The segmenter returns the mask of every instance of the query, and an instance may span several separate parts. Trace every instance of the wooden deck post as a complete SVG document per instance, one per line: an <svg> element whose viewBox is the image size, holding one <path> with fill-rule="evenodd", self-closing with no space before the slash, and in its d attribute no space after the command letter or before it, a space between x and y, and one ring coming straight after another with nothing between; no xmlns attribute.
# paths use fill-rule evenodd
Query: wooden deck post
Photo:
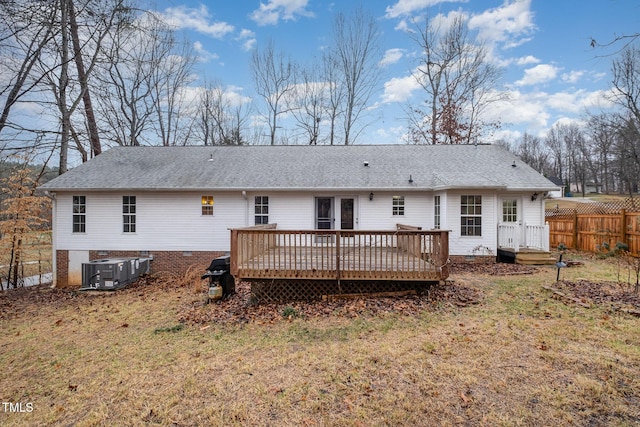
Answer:
<svg viewBox="0 0 640 427"><path fill-rule="evenodd" d="M439 236L440 258L441 273L441 277L444 278L448 277L449 273L449 263L448 265L449 257L449 246L448 231L441 231Z"/></svg>
<svg viewBox="0 0 640 427"><path fill-rule="evenodd" d="M336 245L336 279L340 284L341 272L341 265L340 261L341 255L341 240L340 231L336 229L335 233Z"/></svg>
<svg viewBox="0 0 640 427"><path fill-rule="evenodd" d="M238 269L238 233L236 229L232 229L230 239L231 239L230 244L230 272L232 276L237 277Z"/></svg>

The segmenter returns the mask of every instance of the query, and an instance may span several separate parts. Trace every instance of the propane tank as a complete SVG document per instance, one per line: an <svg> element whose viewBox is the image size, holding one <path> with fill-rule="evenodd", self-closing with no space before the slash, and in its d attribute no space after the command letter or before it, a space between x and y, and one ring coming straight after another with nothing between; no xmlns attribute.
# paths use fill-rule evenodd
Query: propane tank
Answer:
<svg viewBox="0 0 640 427"><path fill-rule="evenodd" d="M223 288L219 285L209 286L209 295L208 293L209 300L218 300L222 298L223 296Z"/></svg>

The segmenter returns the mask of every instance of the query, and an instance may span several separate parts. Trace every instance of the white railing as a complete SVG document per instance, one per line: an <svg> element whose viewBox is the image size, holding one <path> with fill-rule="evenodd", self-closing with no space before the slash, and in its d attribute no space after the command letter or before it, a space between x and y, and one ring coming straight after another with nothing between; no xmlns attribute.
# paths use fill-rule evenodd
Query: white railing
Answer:
<svg viewBox="0 0 640 427"><path fill-rule="evenodd" d="M503 248L509 248L517 250L523 248L537 249L547 251L549 250L549 226L547 222L545 225L532 225L526 224L522 225L517 223L507 224L498 224L498 247Z"/></svg>

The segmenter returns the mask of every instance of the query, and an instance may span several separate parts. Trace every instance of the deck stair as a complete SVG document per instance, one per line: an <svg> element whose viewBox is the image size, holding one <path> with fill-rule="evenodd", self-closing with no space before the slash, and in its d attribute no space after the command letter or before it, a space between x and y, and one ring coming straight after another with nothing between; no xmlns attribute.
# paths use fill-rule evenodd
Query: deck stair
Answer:
<svg viewBox="0 0 640 427"><path fill-rule="evenodd" d="M498 261L503 262L514 263L526 265L555 265L556 260L549 251L545 251L537 249L520 248L517 252L512 249L506 248L500 248L498 251Z"/></svg>
<svg viewBox="0 0 640 427"><path fill-rule="evenodd" d="M553 257L549 251L536 250L532 249L520 249L516 254L516 264L535 265L555 265L557 260Z"/></svg>

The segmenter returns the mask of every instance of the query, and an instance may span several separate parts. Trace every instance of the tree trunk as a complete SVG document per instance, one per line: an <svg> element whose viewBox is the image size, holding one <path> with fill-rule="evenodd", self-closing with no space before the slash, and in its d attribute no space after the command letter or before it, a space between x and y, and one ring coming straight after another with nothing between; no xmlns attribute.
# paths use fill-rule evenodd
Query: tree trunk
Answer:
<svg viewBox="0 0 640 427"><path fill-rule="evenodd" d="M66 91L68 84L68 35L67 31L68 9L66 6L66 0L60 0L61 8L61 64L59 82L59 90L58 105L61 115L61 135L59 165L59 174L61 175L67 171L68 167L68 150L70 130L70 113L67 104L67 98Z"/></svg>
<svg viewBox="0 0 640 427"><path fill-rule="evenodd" d="M73 0L67 0L70 29L70 35L72 40L74 53L74 58L77 70L82 93L82 97L85 109L85 113L89 135L90 146L95 157L102 153L98 129L92 105L90 93L88 86L88 77L84 66L81 48L78 33L78 26L76 21Z"/></svg>

